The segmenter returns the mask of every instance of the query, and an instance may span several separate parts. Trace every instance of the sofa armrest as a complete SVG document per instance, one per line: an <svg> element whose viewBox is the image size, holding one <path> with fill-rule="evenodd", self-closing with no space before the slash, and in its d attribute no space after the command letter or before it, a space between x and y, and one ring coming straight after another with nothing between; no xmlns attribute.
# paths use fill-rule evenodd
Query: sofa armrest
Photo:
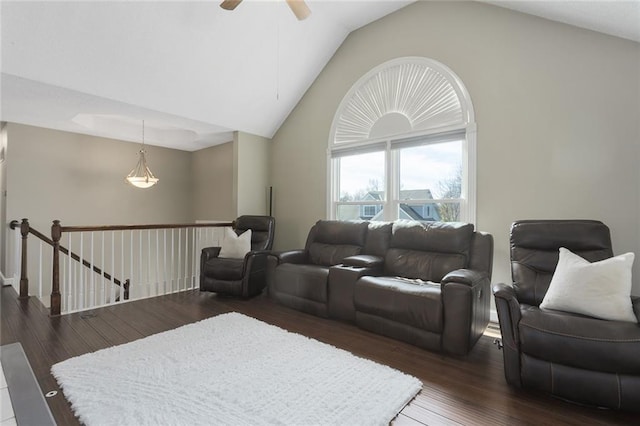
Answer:
<svg viewBox="0 0 640 426"><path fill-rule="evenodd" d="M266 283L266 277L267 263L271 253L271 250L256 250L247 253L244 258L243 273L242 296L245 297L259 293L264 287Z"/></svg>
<svg viewBox="0 0 640 426"><path fill-rule="evenodd" d="M383 258L379 256L367 255L356 255L354 256L350 256L343 259L343 265L352 267L373 268L382 266L384 262Z"/></svg>
<svg viewBox="0 0 640 426"><path fill-rule="evenodd" d="M520 303L517 299L514 288L503 283L497 283L492 286L492 290L494 295L499 321L502 339L504 356L504 365L505 377L508 383L514 386L520 387L522 386L520 374L520 345L518 328L521 317Z"/></svg>
<svg viewBox="0 0 640 426"><path fill-rule="evenodd" d="M267 258L272 254L270 250L258 250L254 251L251 251L246 254L244 258L244 266L243 277L246 272L251 272L254 268L264 270L266 266Z"/></svg>
<svg viewBox="0 0 640 426"><path fill-rule="evenodd" d="M352 265L342 264L329 267L328 288L328 313L331 318L354 322L356 315L354 303L354 291L356 283L362 276L380 275L382 271L382 260L375 256L352 256L344 259L345 261L349 258ZM372 265L370 266L356 266L359 265ZM376 257L380 262L375 261Z"/></svg>
<svg viewBox="0 0 640 426"><path fill-rule="evenodd" d="M291 250L282 252L272 251L266 256L266 281L268 292L273 292L274 290L276 270L280 264L284 263L303 264L308 262L308 252L305 250Z"/></svg>
<svg viewBox="0 0 640 426"><path fill-rule="evenodd" d="M492 291L494 295L497 309L503 342L503 344L517 350L519 345L518 325L521 318L520 304L517 298L513 287L503 283L497 283L492 286Z"/></svg>
<svg viewBox="0 0 640 426"><path fill-rule="evenodd" d="M221 247L207 247L202 249L200 259L200 289L203 290L205 289L204 285L205 281L204 269L205 263L209 260L213 258L218 258L221 248Z"/></svg>
<svg viewBox="0 0 640 426"><path fill-rule="evenodd" d="M445 275L441 281L442 284L452 283L453 282L463 284L470 286L474 286L479 284L483 282L483 280L488 280L488 277L486 273L472 270L468 269L459 269L451 272Z"/></svg>
<svg viewBox="0 0 640 426"><path fill-rule="evenodd" d="M466 355L473 347L484 332L489 321L490 299L490 282L487 274L470 270L460 269L447 274L441 281L442 300L444 313L444 321L442 337L442 347L445 352L456 355Z"/></svg>
<svg viewBox="0 0 640 426"><path fill-rule="evenodd" d="M284 263L292 263L299 264L308 263L308 254L306 250L289 250L291 251L277 252L271 252L270 257L277 259L277 264Z"/></svg>
<svg viewBox="0 0 640 426"><path fill-rule="evenodd" d="M221 247L207 247L202 249L201 254L201 261L204 262L212 258L218 257L221 250Z"/></svg>

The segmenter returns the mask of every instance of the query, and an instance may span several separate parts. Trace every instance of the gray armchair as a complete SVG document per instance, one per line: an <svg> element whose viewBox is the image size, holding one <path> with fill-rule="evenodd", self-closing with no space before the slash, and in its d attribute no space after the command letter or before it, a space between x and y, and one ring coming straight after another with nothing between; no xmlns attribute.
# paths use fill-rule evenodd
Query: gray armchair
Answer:
<svg viewBox="0 0 640 426"><path fill-rule="evenodd" d="M219 257L221 247L212 247L204 248L201 253L200 290L214 292L225 295L247 298L252 297L262 292L266 284L265 270L267 257L273 244L275 225L275 218L268 216L252 216L247 215L238 217L234 223L234 231L239 235L249 229L252 229L251 250L243 259L225 258Z"/></svg>
<svg viewBox="0 0 640 426"><path fill-rule="evenodd" d="M613 256L609 228L599 221L577 220L532 220L515 222L511 229L510 243L513 286L495 284L493 288L502 336L505 378L510 385L530 388L549 393L560 398L586 404L610 408L636 411L640 410L640 327L638 323L604 320L582 315L539 307L548 289L559 258L559 248L564 247L591 262L599 261ZM640 298L631 297L635 314L640 322Z"/></svg>

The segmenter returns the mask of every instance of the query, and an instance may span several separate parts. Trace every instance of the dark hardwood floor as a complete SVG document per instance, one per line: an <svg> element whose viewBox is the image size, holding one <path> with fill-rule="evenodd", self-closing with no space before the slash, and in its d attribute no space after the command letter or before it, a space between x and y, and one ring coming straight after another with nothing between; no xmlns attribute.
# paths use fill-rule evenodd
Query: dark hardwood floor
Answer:
<svg viewBox="0 0 640 426"><path fill-rule="evenodd" d="M443 425L460 424L467 425L640 424L640 415L582 407L532 392L510 388L504 381L502 354L492 343L492 338L484 336L468 357L460 358L433 353L387 338L361 330L353 325L315 317L277 305L264 295L245 301L218 297L214 294L192 291L127 303L83 313L50 318L46 309L34 298L19 300L11 287L3 287L1 294L1 345L17 342L22 344L43 392L60 389L50 373L51 365L68 358L137 339L226 312L236 311L291 331L311 337L418 377L424 384L422 391L394 420L395 425ZM46 399L59 426L79 424L60 391L56 397Z"/></svg>

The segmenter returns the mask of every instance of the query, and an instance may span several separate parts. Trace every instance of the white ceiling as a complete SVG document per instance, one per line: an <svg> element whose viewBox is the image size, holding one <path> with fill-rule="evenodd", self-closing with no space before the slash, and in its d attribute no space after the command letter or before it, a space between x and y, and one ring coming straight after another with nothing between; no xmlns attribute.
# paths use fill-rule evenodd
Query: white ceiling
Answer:
<svg viewBox="0 0 640 426"><path fill-rule="evenodd" d="M83 1L51 2L1 1L1 118L6 121L137 142L141 141L141 120L145 120L145 141L150 144L192 151L231 140L235 130L271 138L350 32L405 6L413 1L395 0L307 1L313 14L305 21L297 21L284 1L246 0L233 12L220 9L218 0L169 2L105 2ZM640 0L625 1L485 1L493 4L640 42Z"/></svg>

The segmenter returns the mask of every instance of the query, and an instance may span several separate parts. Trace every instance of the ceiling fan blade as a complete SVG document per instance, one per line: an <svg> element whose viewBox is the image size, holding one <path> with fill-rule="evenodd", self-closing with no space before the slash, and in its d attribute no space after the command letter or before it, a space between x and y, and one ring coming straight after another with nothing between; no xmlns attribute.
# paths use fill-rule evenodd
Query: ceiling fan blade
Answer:
<svg viewBox="0 0 640 426"><path fill-rule="evenodd" d="M304 1L305 0L286 0L286 1L290 8L297 18L299 20L303 20L307 18L311 13L311 11Z"/></svg>
<svg viewBox="0 0 640 426"><path fill-rule="evenodd" d="M220 7L226 10L233 10L243 1L241 0L224 0L220 5Z"/></svg>

